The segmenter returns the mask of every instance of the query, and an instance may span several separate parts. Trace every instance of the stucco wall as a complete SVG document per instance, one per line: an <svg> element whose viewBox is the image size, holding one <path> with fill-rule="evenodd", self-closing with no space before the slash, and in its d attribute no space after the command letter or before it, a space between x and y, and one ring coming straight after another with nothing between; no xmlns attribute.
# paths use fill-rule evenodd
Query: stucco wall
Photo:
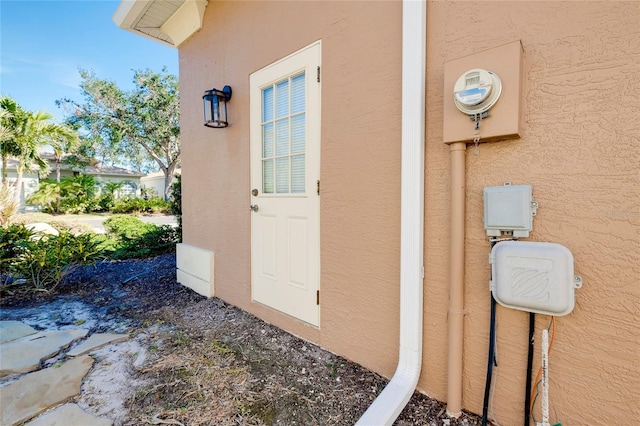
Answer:
<svg viewBox="0 0 640 426"><path fill-rule="evenodd" d="M387 375L392 375L396 365L398 337L399 251L401 2L219 2L210 2L206 10L203 29L180 47L180 74L182 109L182 158L184 242L215 252L215 279L216 295L273 323ZM251 301L250 268L249 74L317 40L322 40L321 183L320 208L321 226L321 327L317 329ZM230 126L223 130L204 128L202 120L202 95L204 90L229 84L234 90L229 106Z"/></svg>
<svg viewBox="0 0 640 426"><path fill-rule="evenodd" d="M489 314L489 247L482 225L482 188L506 183L533 185L534 199L540 203L530 240L555 242L567 246L575 257L576 273L583 277L584 288L576 292L576 307L571 315L557 319L557 333L550 360L552 421L570 425L630 424L640 415L640 355L638 316L640 312L640 124L637 119L640 114L638 72L640 65L640 5L635 2L432 2L428 4L426 187L424 362L420 386L437 399L446 399L447 316L449 172L449 147L442 143L443 95L444 62L521 39L524 51L525 80L523 136L518 140L481 144L476 155L472 146L467 151L467 208L463 406L481 413L486 369ZM493 412L500 424L516 424L522 422L529 314L498 307L498 367L494 379ZM541 330L549 324L549 317L538 315L536 333L538 351ZM539 363L539 351L535 356L536 370Z"/></svg>
<svg viewBox="0 0 640 426"><path fill-rule="evenodd" d="M290 331L388 376L394 372L398 352L401 8L401 2L214 2L208 4L202 30L180 47L180 75L182 106L184 242L215 252L216 295ZM449 147L442 143L444 62L520 39L524 50L525 82L521 139L480 145L476 156L472 147L467 152L467 205L464 376L463 407L478 413L482 411L489 319L489 247L482 225L482 188L505 183L530 184L540 205L530 240L555 242L567 246L575 256L576 272L584 279L573 314L559 319L551 360L552 421L570 425L628 424L639 415L640 337L637 317L640 312L640 120L638 73L640 62L639 5L630 2L428 2L426 132L424 356L419 389L440 400L446 399L449 224ZM322 43L321 230L321 327L317 329L250 301L249 74L319 39ZM520 424L524 397L528 314L498 307L498 357L492 413L501 424ZM229 84L234 90L229 107L230 127L221 131L202 126L202 95L204 90ZM538 315L537 337L550 318Z"/></svg>

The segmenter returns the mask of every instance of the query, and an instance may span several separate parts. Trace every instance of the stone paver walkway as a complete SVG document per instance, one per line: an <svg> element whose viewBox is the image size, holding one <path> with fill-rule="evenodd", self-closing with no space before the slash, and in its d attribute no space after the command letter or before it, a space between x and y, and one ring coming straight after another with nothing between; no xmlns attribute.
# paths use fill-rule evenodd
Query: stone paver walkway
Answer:
<svg viewBox="0 0 640 426"><path fill-rule="evenodd" d="M0 388L0 426L11 426L21 424L56 406L56 408L26 424L32 426L84 426L88 425L103 426L113 425L110 419L101 419L84 412L75 404L59 405L80 394L82 381L93 365L93 359L87 354L105 345L126 340L129 336L117 334L95 334L74 347L73 344L88 335L88 330L82 329L46 331L39 332L18 321L0 321L0 378L7 377L14 381ZM60 357L61 361L48 368L39 369L42 362L58 354L69 346L73 346L67 353Z"/></svg>

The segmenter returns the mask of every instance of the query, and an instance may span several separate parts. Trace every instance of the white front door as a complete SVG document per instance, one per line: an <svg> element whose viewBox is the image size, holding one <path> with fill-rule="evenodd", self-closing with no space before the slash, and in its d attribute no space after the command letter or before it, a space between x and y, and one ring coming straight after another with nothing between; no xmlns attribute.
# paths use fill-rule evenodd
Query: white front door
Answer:
<svg viewBox="0 0 640 426"><path fill-rule="evenodd" d="M319 79L321 52L319 41L287 57L252 74L250 80L251 131L250 135L251 177L251 237L252 297L254 301L261 303L313 325L319 326L319 249L319 193L320 133L320 86Z"/></svg>

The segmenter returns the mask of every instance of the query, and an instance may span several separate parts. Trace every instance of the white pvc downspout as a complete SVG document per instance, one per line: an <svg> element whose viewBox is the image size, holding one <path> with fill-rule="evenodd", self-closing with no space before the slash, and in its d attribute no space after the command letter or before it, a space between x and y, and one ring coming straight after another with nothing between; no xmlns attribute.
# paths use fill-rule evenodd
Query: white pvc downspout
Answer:
<svg viewBox="0 0 640 426"><path fill-rule="evenodd" d="M424 205L424 159L425 113L426 47L426 0L403 0L402 71L402 140L401 181L401 251L400 274L400 328L399 359L396 372L389 383L355 425L362 426L392 425L411 397L418 382L422 360L423 282L424 276L423 253Z"/></svg>

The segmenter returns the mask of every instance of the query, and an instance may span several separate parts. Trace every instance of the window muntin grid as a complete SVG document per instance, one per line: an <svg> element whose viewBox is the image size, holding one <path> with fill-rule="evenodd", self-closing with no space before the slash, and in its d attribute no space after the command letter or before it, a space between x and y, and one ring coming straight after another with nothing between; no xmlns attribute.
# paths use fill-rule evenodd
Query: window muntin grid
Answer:
<svg viewBox="0 0 640 426"><path fill-rule="evenodd" d="M306 110L305 71L286 78L262 89L262 191L266 194L305 194L306 161Z"/></svg>

